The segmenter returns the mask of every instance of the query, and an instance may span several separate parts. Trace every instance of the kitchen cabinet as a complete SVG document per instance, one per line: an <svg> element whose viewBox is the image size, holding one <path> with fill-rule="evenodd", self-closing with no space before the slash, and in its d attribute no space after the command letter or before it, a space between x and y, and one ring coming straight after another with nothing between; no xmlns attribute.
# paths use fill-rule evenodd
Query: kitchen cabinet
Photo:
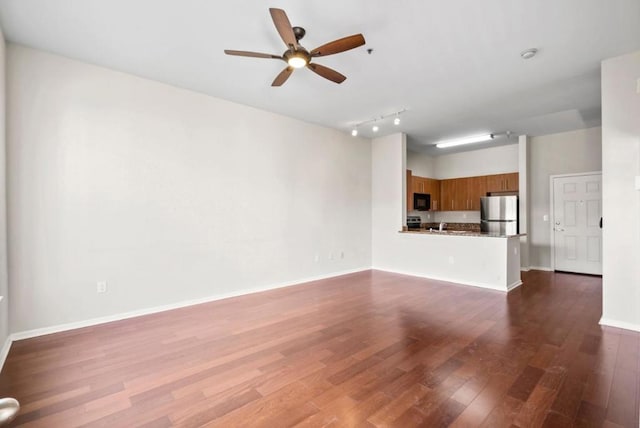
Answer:
<svg viewBox="0 0 640 428"><path fill-rule="evenodd" d="M442 210L449 211L480 211L480 198L486 195L487 178L484 176L470 177L441 180L441 190Z"/></svg>
<svg viewBox="0 0 640 428"><path fill-rule="evenodd" d="M508 174L504 174L505 178L506 186L506 190L509 191L518 191L519 189L519 173L510 173Z"/></svg>
<svg viewBox="0 0 640 428"><path fill-rule="evenodd" d="M455 210L456 204L456 197L457 193L456 189L457 185L457 179L447 179L443 180L440 180L440 187L441 211L451 211Z"/></svg>
<svg viewBox="0 0 640 428"><path fill-rule="evenodd" d="M500 174L439 180L411 175L411 171L407 170L407 207L408 211L413 211L413 192L431 194L431 211L480 211L480 197L487 196L487 192L517 192L519 188L519 173Z"/></svg>
<svg viewBox="0 0 640 428"><path fill-rule="evenodd" d="M472 177L469 183L468 198L469 196L469 210L476 211L480 211L480 198L486 195L487 180L486 176L480 176L476 177Z"/></svg>
<svg viewBox="0 0 640 428"><path fill-rule="evenodd" d="M487 192L500 192L519 191L519 174L517 173L498 174L486 176L487 184Z"/></svg>
<svg viewBox="0 0 640 428"><path fill-rule="evenodd" d="M440 211L440 180L427 178L425 180L425 193L431 194L431 206L430 211Z"/></svg>
<svg viewBox="0 0 640 428"><path fill-rule="evenodd" d="M413 205L414 193L425 193L431 195L431 211L439 210L440 204L440 180L412 175L411 170L407 170L407 211L413 211L414 209Z"/></svg>
<svg viewBox="0 0 640 428"><path fill-rule="evenodd" d="M412 175L412 171L410 170L406 170L406 186L407 200L406 198L407 206L407 212L412 211L413 209L413 194Z"/></svg>
<svg viewBox="0 0 640 428"><path fill-rule="evenodd" d="M412 176L412 189L414 193L425 193L425 178L417 176Z"/></svg>

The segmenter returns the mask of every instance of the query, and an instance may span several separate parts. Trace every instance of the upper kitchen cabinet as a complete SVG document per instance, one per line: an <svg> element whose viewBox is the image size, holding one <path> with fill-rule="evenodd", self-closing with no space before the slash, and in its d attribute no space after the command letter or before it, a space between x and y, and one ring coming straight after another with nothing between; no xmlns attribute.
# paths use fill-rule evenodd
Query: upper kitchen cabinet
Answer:
<svg viewBox="0 0 640 428"><path fill-rule="evenodd" d="M416 176L412 176L411 179L413 193L425 193L426 183L425 184L426 179L422 177Z"/></svg>
<svg viewBox="0 0 640 428"><path fill-rule="evenodd" d="M413 205L414 193L421 193L430 194L431 206L430 211L440 210L440 180L417 176L412 175L411 171L407 169L407 209L412 212L414 209Z"/></svg>
<svg viewBox="0 0 640 428"><path fill-rule="evenodd" d="M512 173L448 179L440 180L412 175L411 171L407 169L407 211L414 211L413 205L414 193L425 193L431 195L431 206L430 211L480 211L480 198L490 193L517 192L519 188L519 173Z"/></svg>
<svg viewBox="0 0 640 428"><path fill-rule="evenodd" d="M486 192L517 192L519 189L519 175L516 171L516 173L499 174L486 176Z"/></svg>
<svg viewBox="0 0 640 428"><path fill-rule="evenodd" d="M430 211L439 211L441 203L440 198L440 190L441 186L440 184L440 180L435 179L427 178L425 182L425 193L431 194L431 206Z"/></svg>
<svg viewBox="0 0 640 428"><path fill-rule="evenodd" d="M471 177L468 182L467 186L468 186L469 207L468 210L476 211L480 211L480 197L486 196L487 188L487 176L478 176L476 177Z"/></svg>
<svg viewBox="0 0 640 428"><path fill-rule="evenodd" d="M447 193L447 197L445 202L450 201L450 205L447 206L447 210L462 211L480 211L480 197L485 196L486 192L486 176L479 176L477 177L469 177L452 179L445 186Z"/></svg>
<svg viewBox="0 0 640 428"><path fill-rule="evenodd" d="M456 199L460 197L457 190L458 184L458 179L446 179L440 181L440 187L441 211L452 211L457 210L458 202Z"/></svg>
<svg viewBox="0 0 640 428"><path fill-rule="evenodd" d="M406 170L406 192L407 212L414 210L413 209L413 194L412 175L412 171L410 170Z"/></svg>

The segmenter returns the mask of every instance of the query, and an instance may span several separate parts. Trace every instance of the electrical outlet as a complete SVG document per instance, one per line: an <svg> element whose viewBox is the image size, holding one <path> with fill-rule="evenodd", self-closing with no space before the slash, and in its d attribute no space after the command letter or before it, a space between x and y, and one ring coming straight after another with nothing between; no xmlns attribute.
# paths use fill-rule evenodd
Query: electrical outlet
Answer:
<svg viewBox="0 0 640 428"><path fill-rule="evenodd" d="M107 291L107 281L98 281L97 284L97 293L106 293Z"/></svg>
<svg viewBox="0 0 640 428"><path fill-rule="evenodd" d="M320 258L318 253L316 253L314 257L314 262L317 263L319 262L319 258Z"/></svg>
<svg viewBox="0 0 640 428"><path fill-rule="evenodd" d="M543 220L544 222L548 222L549 220L549 216L548 214L544 214L543 216Z"/></svg>

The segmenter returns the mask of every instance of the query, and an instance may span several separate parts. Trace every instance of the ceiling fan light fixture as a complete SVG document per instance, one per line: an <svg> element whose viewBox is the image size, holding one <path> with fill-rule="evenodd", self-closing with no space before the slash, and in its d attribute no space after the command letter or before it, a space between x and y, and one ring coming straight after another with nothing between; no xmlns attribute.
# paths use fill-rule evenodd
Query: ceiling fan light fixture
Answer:
<svg viewBox="0 0 640 428"><path fill-rule="evenodd" d="M295 69L304 67L308 65L310 61L310 54L303 49L298 50L290 50L284 53L283 57L286 61L290 67L297 68Z"/></svg>
<svg viewBox="0 0 640 428"><path fill-rule="evenodd" d="M300 56L292 56L287 61L290 66L294 68L300 68L304 67L308 64L307 63L306 59Z"/></svg>
<svg viewBox="0 0 640 428"><path fill-rule="evenodd" d="M445 148L457 146L482 142L489 141L495 138L494 134L484 134L481 135L466 137L458 139L442 141L438 142L436 145L437 148Z"/></svg>

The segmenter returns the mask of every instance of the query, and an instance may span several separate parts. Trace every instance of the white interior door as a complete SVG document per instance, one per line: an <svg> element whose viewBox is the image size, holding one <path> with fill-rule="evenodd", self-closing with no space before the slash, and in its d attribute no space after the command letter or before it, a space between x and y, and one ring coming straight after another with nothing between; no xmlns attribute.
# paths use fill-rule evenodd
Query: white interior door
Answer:
<svg viewBox="0 0 640 428"><path fill-rule="evenodd" d="M602 275L602 234L601 223L602 201L602 174L590 174L577 176L553 177L553 222L555 270Z"/></svg>

